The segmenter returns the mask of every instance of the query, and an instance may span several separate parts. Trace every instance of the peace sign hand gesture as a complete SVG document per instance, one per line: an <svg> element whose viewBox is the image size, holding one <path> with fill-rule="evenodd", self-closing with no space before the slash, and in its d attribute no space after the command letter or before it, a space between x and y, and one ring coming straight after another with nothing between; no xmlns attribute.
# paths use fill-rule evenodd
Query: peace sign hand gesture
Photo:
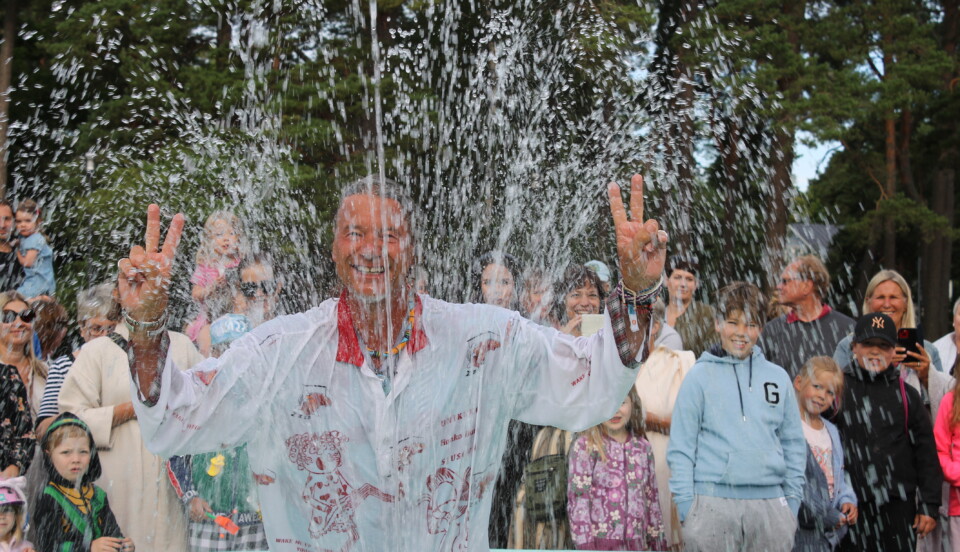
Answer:
<svg viewBox="0 0 960 552"><path fill-rule="evenodd" d="M144 246L136 245L130 249L129 257L117 262L120 273L118 280L118 287L121 305L131 319L143 322L150 322L158 320L163 316L168 303L171 268L181 236L185 220L183 215L179 213L173 217L161 249L159 247L161 227L159 205L150 204L147 211L147 222Z"/></svg>
<svg viewBox="0 0 960 552"><path fill-rule="evenodd" d="M631 178L630 211L633 219L628 221L628 214L624 206L619 185L613 182L608 185L609 200L615 227L616 241L622 276L624 286L636 292L647 290L658 282L664 269L666 258L667 233L661 229L656 219L644 220L643 176L636 174Z"/></svg>

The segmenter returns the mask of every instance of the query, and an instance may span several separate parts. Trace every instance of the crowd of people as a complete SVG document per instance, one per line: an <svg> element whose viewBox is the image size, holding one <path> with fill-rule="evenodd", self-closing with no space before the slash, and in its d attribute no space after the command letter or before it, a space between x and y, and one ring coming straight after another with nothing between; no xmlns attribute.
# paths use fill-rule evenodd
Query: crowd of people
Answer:
<svg viewBox="0 0 960 552"><path fill-rule="evenodd" d="M427 276L388 310L397 323L383 336L362 331L372 318L351 295L378 295L379 274L400 271L394 283L407 289L405 257L355 252L370 226L389 225L378 239L402 250L408 220L403 198L358 189L345 192L338 216L333 256L345 291L328 306L275 321L282 281L269 256L252 250L237 216L220 210L207 218L191 278L193 309L181 332L167 331L165 313L147 317L129 297L138 250L122 263L120 278L80 292L73 317L57 300L52 255L39 227L42 216L35 201L0 205L0 393L1 397L0 551L173 551L327 549L330 536L343 551L371 538L396 544L418 542L413 522L395 514L403 502L426 510L424 549L467 550L486 540L495 548L613 550L960 550L960 446L960 392L952 373L960 360L960 301L953 305L953 332L930 344L915 332L918 322L909 285L898 272L883 269L870 281L856 321L825 304L831 277L816 256L801 256L784 267L771 301L753 284L729 281L711 298L698 296L699 266L681 251L660 259L657 225L649 227L650 254L640 266L663 276L634 293L607 263L595 260L566 267L557 279L501 250L480 255L470 268L469 302L491 306L462 311L433 297ZM405 365L413 355L427 355L464 324L471 324L464 347L437 355L472 382L454 411L436 397L461 393L445 377L425 379ZM386 455L372 445L370 463L348 461L348 446L360 434L387 436ZM312 378L295 367L336 364L360 367L356 382L343 372ZM444 414L436 426L453 432L436 444L416 433L434 412ZM282 436L282 451L262 447L289 422L307 430ZM504 427L480 424L479 404L491 402ZM383 407L355 396L331 391L354 386L387 401ZM148 217L147 256L160 248L153 211ZM311 341L335 328L331 358ZM148 340L158 343L149 373L142 365ZM331 419L341 423L360 410L357 424L325 432ZM603 380L597 368L611 363L627 368ZM469 515L481 502L490 506L489 522ZM285 517L269 532L264 509ZM618 233L625 222L611 196ZM520 368L514 374L499 368L506 358ZM429 456L439 463L422 469L415 462ZM565 396L585 381L573 403ZM642 336L624 346L628 330Z"/></svg>

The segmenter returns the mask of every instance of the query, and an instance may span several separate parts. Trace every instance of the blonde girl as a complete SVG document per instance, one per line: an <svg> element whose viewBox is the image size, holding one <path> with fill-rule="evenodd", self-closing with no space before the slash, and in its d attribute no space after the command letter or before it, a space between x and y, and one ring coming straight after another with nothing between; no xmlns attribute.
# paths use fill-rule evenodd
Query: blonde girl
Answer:
<svg viewBox="0 0 960 552"><path fill-rule="evenodd" d="M196 256L196 266L191 279L191 296L197 305L199 313L196 319L187 326L185 332L191 340L196 341L203 327L211 321L228 312L232 308L233 292L231 285L239 280L239 266L247 247L240 220L236 215L227 211L215 211L206 219L200 244Z"/></svg>
<svg viewBox="0 0 960 552"><path fill-rule="evenodd" d="M26 513L26 503L24 490L25 478L20 477L0 480L0 551L9 552L35 552L32 544L24 539L24 532Z"/></svg>

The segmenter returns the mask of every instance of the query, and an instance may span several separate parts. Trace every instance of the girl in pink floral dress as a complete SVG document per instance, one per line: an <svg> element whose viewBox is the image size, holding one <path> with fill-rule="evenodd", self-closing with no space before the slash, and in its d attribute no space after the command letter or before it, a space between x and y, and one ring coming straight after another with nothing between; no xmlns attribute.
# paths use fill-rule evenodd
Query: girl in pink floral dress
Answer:
<svg viewBox="0 0 960 552"><path fill-rule="evenodd" d="M578 549L597 550L667 550L656 482L652 448L644 436L640 400L632 389L629 395L611 419L586 431L578 437L570 451L568 479L568 516L571 531Z"/></svg>

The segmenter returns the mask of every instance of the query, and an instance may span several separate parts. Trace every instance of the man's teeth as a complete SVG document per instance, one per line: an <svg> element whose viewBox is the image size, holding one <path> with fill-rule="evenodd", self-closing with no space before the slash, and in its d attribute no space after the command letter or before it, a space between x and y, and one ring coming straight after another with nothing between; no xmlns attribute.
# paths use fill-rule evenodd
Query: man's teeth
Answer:
<svg viewBox="0 0 960 552"><path fill-rule="evenodd" d="M382 274L384 271L383 267L368 267L356 266L355 268L359 271L363 273L374 274Z"/></svg>

